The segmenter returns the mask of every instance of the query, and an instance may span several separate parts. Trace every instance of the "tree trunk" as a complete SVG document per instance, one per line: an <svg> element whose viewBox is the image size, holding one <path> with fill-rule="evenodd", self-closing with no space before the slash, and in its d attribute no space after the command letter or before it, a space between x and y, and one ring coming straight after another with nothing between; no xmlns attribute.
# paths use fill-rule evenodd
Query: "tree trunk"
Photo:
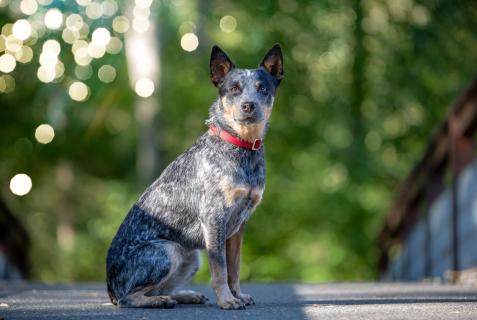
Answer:
<svg viewBox="0 0 477 320"><path fill-rule="evenodd" d="M158 173L159 169L159 156L156 135L158 127L156 119L159 109L159 101L157 97L160 75L159 67L160 63L159 46L159 35L157 25L154 18L148 17L150 24L147 30L138 33L132 26L125 35L125 41L126 53L130 83L133 89L139 79L150 79L154 83L155 89L153 94L146 98L137 96L135 106L135 117L137 122L138 134L138 142L136 158L136 170L138 175L139 183L145 185L151 183ZM133 11L135 5L135 1L130 1L126 14L132 23L134 18Z"/></svg>

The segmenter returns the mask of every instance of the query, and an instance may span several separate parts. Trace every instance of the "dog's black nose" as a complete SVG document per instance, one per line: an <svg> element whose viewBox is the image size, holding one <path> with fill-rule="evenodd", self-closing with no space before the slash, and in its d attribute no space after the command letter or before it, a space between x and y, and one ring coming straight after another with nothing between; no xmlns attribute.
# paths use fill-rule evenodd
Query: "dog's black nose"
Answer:
<svg viewBox="0 0 477 320"><path fill-rule="evenodd" d="M253 112L255 108L255 104L252 102L246 102L244 103L243 103L241 107L243 112L245 113L249 113L249 114Z"/></svg>

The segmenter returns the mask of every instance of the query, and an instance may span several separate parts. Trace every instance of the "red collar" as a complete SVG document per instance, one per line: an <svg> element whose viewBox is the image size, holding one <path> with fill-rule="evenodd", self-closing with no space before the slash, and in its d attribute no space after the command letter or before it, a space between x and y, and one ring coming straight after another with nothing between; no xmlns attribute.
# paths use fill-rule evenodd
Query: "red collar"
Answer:
<svg viewBox="0 0 477 320"><path fill-rule="evenodd" d="M239 147L256 151L260 149L262 145L262 139L257 139L256 138L254 142L247 141L234 136L225 130L224 130L213 125L209 125L209 132L214 135L216 135L221 138L221 139Z"/></svg>

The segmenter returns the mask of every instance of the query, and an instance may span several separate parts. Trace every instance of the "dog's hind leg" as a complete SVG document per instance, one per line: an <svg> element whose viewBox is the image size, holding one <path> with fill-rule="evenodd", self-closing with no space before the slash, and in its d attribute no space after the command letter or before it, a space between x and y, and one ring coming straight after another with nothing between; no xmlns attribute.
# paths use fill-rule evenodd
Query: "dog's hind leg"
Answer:
<svg viewBox="0 0 477 320"><path fill-rule="evenodd" d="M170 295L172 299L181 304L203 304L208 300L202 293L190 290L176 290L179 286L187 284L191 280L198 270L200 266L200 254L199 250L186 251L182 249L181 256L182 263L178 266L175 272L153 289L150 294L159 295Z"/></svg>
<svg viewBox="0 0 477 320"><path fill-rule="evenodd" d="M154 241L149 241L126 247L117 253L108 269L108 288L114 292L113 296L117 298L117 304L121 307L139 307L162 308L171 308L178 302L171 298L169 292L162 292L159 294L149 294L157 288L162 287L164 283L169 283L170 278L174 276L183 262L182 249L179 245L173 242L165 240L158 240Z"/></svg>
<svg viewBox="0 0 477 320"><path fill-rule="evenodd" d="M125 297L119 300L117 304L121 307L152 308L173 308L178 302L169 296L149 296L145 295L146 292L151 290L151 288L146 288L146 290L142 290L129 294Z"/></svg>
<svg viewBox="0 0 477 320"><path fill-rule="evenodd" d="M203 304L207 302L208 298L203 295L202 293L196 291L190 290L178 290L171 295L171 298L178 302L180 304Z"/></svg>

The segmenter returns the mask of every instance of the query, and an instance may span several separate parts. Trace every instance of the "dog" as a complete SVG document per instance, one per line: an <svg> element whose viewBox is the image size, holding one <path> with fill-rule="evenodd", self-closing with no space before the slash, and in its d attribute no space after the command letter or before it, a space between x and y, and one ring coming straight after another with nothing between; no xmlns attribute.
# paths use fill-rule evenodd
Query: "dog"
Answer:
<svg viewBox="0 0 477 320"><path fill-rule="evenodd" d="M237 69L225 52L215 45L212 49L210 63L210 76L220 95L209 109L208 130L198 138L194 145L176 158L144 192L130 210L113 239L106 257L107 290L112 303L121 307L173 308L177 303L205 303L207 299L203 294L192 291L177 291L178 287L188 282L198 270L200 263L200 250L206 249L211 272L211 285L215 292L218 306L223 309L245 309L245 305L255 304L252 297L241 291L239 282L241 250L245 224L260 202L265 188L265 168L263 139L267 130L277 88L283 77L283 59L280 45L276 44L267 53L257 69Z"/></svg>

